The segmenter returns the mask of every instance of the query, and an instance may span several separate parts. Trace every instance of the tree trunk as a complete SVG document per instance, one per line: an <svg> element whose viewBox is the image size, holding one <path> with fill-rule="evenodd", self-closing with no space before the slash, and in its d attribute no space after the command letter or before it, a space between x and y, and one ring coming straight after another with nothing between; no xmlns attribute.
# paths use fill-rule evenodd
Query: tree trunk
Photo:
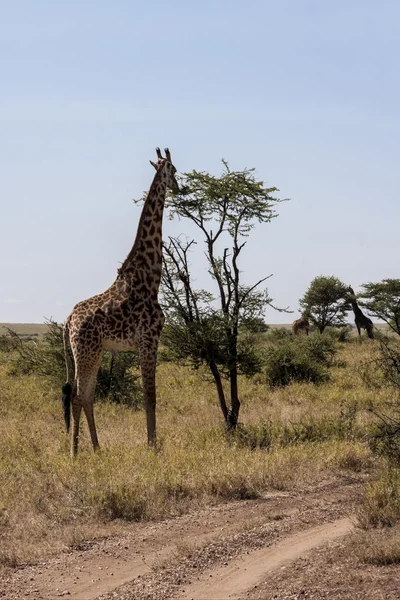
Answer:
<svg viewBox="0 0 400 600"><path fill-rule="evenodd" d="M223 389L221 377L216 363L212 360L209 361L209 366L214 378L215 384L217 389L220 406L224 419L227 423L229 412L226 403L224 391Z"/></svg>
<svg viewBox="0 0 400 600"><path fill-rule="evenodd" d="M227 427L230 429L236 429L237 424L239 416L240 402L238 396L237 368L236 363L230 370L230 381L231 403L231 409L228 414L227 421Z"/></svg>
<svg viewBox="0 0 400 600"><path fill-rule="evenodd" d="M231 404L231 408L228 414L227 423L228 429L236 429L239 416L240 404L238 396L238 385L237 362L237 340L238 332L235 326L229 335L230 366L229 371L230 386Z"/></svg>

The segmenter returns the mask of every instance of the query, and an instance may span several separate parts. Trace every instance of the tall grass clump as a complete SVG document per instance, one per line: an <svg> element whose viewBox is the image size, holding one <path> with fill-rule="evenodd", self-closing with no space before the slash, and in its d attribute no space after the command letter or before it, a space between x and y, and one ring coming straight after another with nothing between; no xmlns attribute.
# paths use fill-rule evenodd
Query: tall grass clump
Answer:
<svg viewBox="0 0 400 600"><path fill-rule="evenodd" d="M257 448L272 449L284 448L290 445L295 445L307 443L319 443L331 440L344 441L350 442L362 439L365 435L365 430L358 421L359 412L356 404L350 404L341 407L335 414L318 414L308 413L296 419L283 422L268 420L262 420L257 423L246 425L241 425L235 433L228 435L234 443L253 449Z"/></svg>
<svg viewBox="0 0 400 600"><path fill-rule="evenodd" d="M359 511L359 521L362 527L367 528L372 527L393 526L396 522L400 520L400 469L387 464L382 470L378 479L368 484L365 491L364 499Z"/></svg>

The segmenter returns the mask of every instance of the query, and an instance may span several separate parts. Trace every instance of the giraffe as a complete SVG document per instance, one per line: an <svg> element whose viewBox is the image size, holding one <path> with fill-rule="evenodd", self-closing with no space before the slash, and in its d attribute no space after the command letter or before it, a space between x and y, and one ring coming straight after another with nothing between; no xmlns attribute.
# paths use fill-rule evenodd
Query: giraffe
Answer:
<svg viewBox="0 0 400 600"><path fill-rule="evenodd" d="M302 330L307 335L309 334L309 330L310 326L308 318L307 313L303 313L301 317L293 322L292 327L292 331L293 335L298 335Z"/></svg>
<svg viewBox="0 0 400 600"><path fill-rule="evenodd" d="M62 387L64 416L67 434L70 428L71 404L73 418L71 456L77 455L80 417L83 408L88 424L94 451L99 447L93 411L95 385L98 371L104 349L126 351L138 348L144 391L148 444L154 446L156 441L156 396L155 377L158 342L164 322L164 316L158 301L158 295L162 266L162 219L167 188L178 194L179 188L175 177L176 169L172 164L169 150L165 149L165 159L157 147L157 163L150 161L156 173L144 203L133 247L119 269L116 280L105 292L78 303L67 318L63 330L64 347L67 375L67 383ZM71 348L75 366L75 380L70 384L67 355L68 343Z"/></svg>
<svg viewBox="0 0 400 600"><path fill-rule="evenodd" d="M348 290L350 294L349 300L352 306L353 311L355 316L355 324L357 328L359 336L361 335L361 329L365 329L369 338L374 340L373 327L373 323L371 319L365 315L359 307L356 298L353 288L349 286Z"/></svg>

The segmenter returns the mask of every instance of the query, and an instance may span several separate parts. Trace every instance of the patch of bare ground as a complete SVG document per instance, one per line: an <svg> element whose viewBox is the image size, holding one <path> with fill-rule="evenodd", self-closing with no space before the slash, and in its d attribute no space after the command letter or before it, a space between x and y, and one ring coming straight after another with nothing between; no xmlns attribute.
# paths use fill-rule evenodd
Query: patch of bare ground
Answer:
<svg viewBox="0 0 400 600"><path fill-rule="evenodd" d="M289 492L269 492L257 499L231 502L153 524L138 524L127 526L123 535L93 541L36 565L29 565L10 571L0 582L0 597L10 600L25 598L47 600L64 596L76 600L89 600L100 597L104 600L115 599L151 600L182 597L190 584L243 555L247 556L258 550L270 547L297 533L345 518L353 513L361 493L363 477L345 478L321 482L320 486Z"/></svg>

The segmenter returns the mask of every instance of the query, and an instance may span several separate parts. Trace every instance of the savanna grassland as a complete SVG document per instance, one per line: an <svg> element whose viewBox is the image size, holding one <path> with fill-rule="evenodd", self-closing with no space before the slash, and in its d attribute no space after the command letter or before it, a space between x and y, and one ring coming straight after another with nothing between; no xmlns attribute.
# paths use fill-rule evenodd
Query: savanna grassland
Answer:
<svg viewBox="0 0 400 600"><path fill-rule="evenodd" d="M253 498L265 490L301 490L341 476L365 476L365 492L358 509L359 522L364 529L395 524L400 517L400 472L383 457L372 453L370 441L376 419L370 407L387 411L387 402L393 399L394 390L384 386L379 388L367 386L361 374L377 353L377 341L352 339L347 343L338 343L338 352L330 369L330 380L320 384L294 383L282 388L269 388L264 374L240 381L241 414L238 432L227 434L222 423L214 386L206 370L194 371L186 366L162 361L158 368L158 426L159 446L157 452L147 449L144 412L102 400L95 406L101 451L93 455L86 425L82 427L79 456L73 461L69 455L69 440L64 433L59 388L43 377L10 375L11 352L0 353L0 563L4 569L72 547L86 539L119 531L127 521L159 519L180 514L231 499ZM400 561L399 538L391 537L388 561ZM380 543L380 555L386 551Z"/></svg>

